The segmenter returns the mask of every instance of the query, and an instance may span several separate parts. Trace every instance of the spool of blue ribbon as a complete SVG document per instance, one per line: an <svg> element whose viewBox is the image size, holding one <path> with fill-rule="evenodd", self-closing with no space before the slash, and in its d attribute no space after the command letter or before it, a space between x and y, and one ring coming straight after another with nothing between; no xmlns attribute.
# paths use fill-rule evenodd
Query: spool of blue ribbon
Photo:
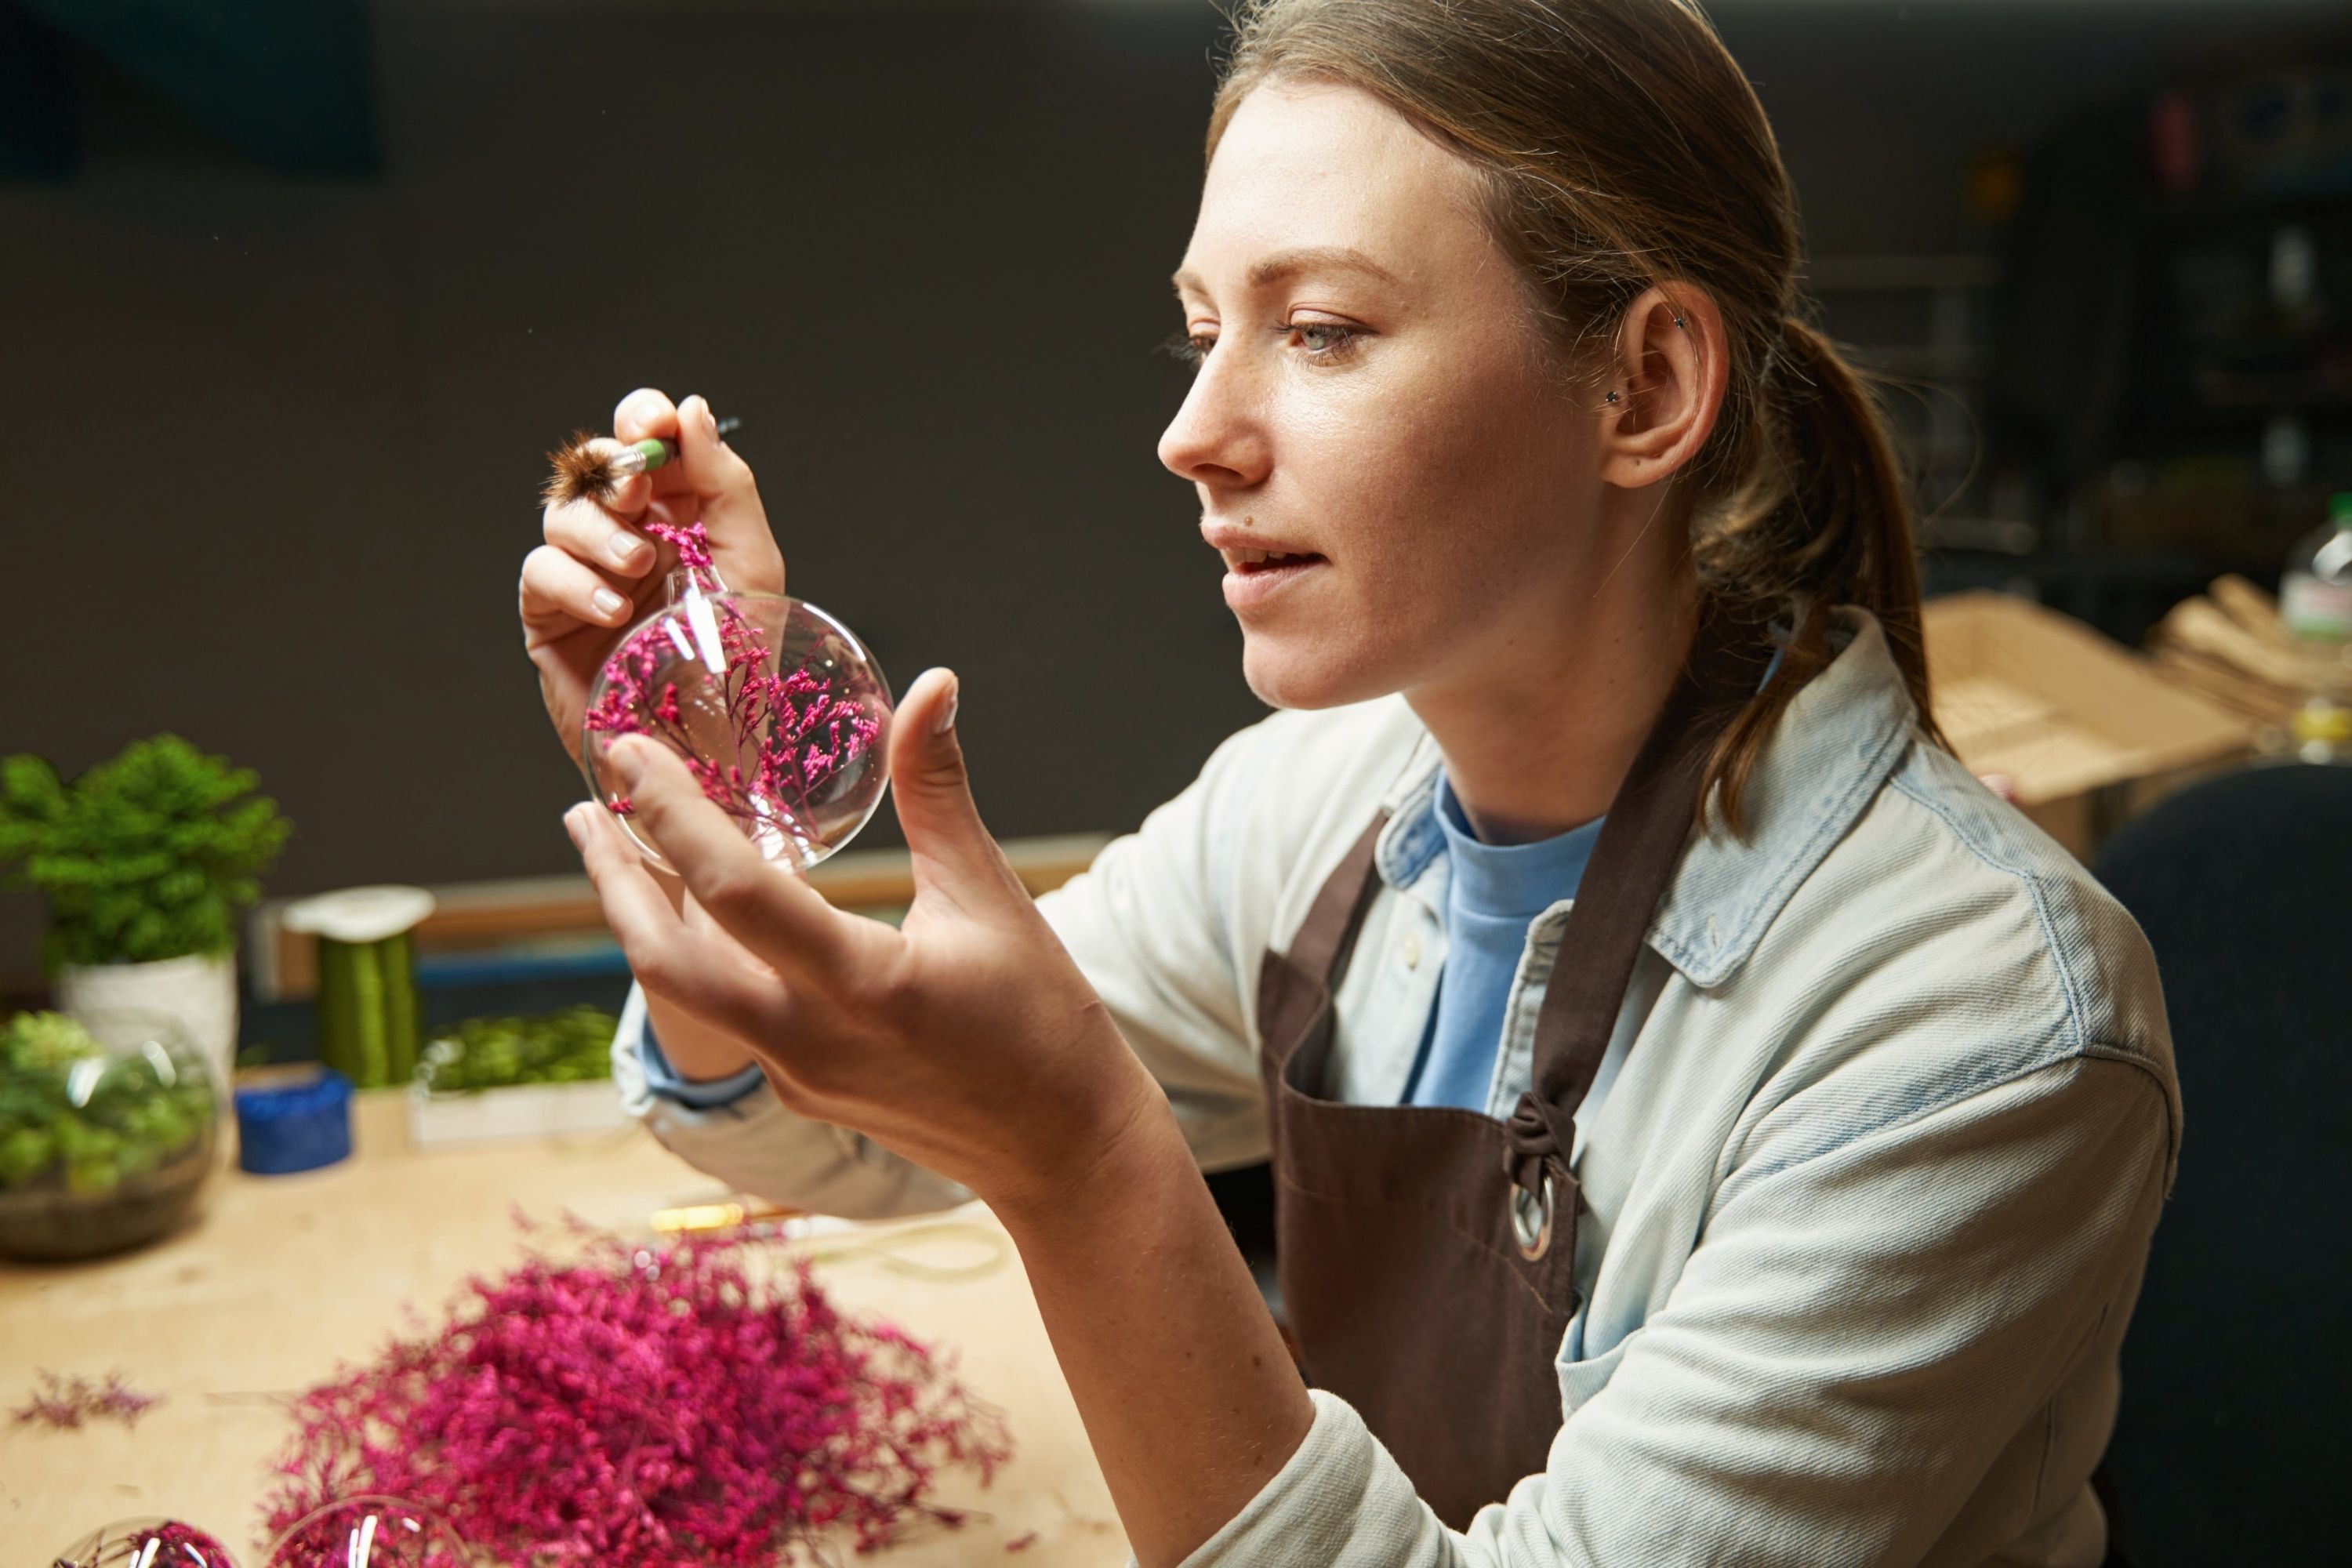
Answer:
<svg viewBox="0 0 2352 1568"><path fill-rule="evenodd" d="M314 1067L271 1072L238 1084L234 1098L239 1131L239 1166L247 1172L263 1174L287 1173L320 1168L351 1155L350 1104L353 1084L345 1075L331 1068Z"/></svg>

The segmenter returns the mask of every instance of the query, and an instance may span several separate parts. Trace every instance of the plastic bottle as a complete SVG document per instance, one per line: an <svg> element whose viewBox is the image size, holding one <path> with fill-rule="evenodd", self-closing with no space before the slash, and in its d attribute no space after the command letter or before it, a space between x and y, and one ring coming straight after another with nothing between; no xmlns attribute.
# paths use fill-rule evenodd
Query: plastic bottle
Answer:
<svg viewBox="0 0 2352 1568"><path fill-rule="evenodd" d="M2282 578L2281 615L2287 630L2307 647L2314 673L2313 689L2291 726L2298 752L2308 763L2352 761L2352 490L2333 496L2328 521L2299 542L2289 557Z"/></svg>
<svg viewBox="0 0 2352 1568"><path fill-rule="evenodd" d="M2286 563L2282 583L2281 611L2288 631L2300 639L2341 647L2352 644L2352 490L2334 495L2328 521L2299 542Z"/></svg>
<svg viewBox="0 0 2352 1568"><path fill-rule="evenodd" d="M2295 760L2313 764L2352 764L2352 710L2323 696L2312 696L2294 715L2289 725Z"/></svg>

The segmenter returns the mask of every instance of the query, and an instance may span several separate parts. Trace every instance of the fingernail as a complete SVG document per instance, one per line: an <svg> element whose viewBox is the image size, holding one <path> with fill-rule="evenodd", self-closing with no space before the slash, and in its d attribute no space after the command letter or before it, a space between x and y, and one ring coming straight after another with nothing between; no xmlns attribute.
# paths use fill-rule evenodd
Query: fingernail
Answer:
<svg viewBox="0 0 2352 1568"><path fill-rule="evenodd" d="M660 395L652 388L639 388L628 395L622 402L619 407L630 416L626 420L616 418L616 424L629 424L641 434L645 426L650 422L652 410L658 406ZM632 437L621 437L625 440Z"/></svg>
<svg viewBox="0 0 2352 1568"><path fill-rule="evenodd" d="M599 615L608 617L618 615L625 603L620 595L609 589L599 587L593 596L593 605Z"/></svg>
<svg viewBox="0 0 2352 1568"><path fill-rule="evenodd" d="M951 687L950 697L945 710L934 726L934 734L944 735L955 726L960 706L960 679Z"/></svg>
<svg viewBox="0 0 2352 1568"><path fill-rule="evenodd" d="M637 536L626 531L616 531L609 537L607 544L608 554L614 563L625 566L630 563L637 554L641 542Z"/></svg>
<svg viewBox="0 0 2352 1568"><path fill-rule="evenodd" d="M625 784L635 787L643 770L643 761L638 746L632 738L625 738L614 745L608 753L608 759L614 770Z"/></svg>
<svg viewBox="0 0 2352 1568"><path fill-rule="evenodd" d="M585 826L580 816L581 808L576 805L563 813L563 823L567 832L576 848L584 850L586 847Z"/></svg>

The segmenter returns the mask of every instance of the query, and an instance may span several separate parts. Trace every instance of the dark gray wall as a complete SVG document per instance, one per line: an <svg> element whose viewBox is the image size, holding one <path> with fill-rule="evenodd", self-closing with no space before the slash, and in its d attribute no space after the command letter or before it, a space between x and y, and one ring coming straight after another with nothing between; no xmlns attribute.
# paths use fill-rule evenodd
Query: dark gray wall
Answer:
<svg viewBox="0 0 2352 1568"><path fill-rule="evenodd" d="M1206 4L435 5L401 0L376 8L385 173L366 182L287 178L238 164L121 85L90 95L89 163L70 184L0 188L0 421L15 461L0 497L0 751L38 750L71 771L167 727L257 768L299 826L272 889L544 874L575 865L556 818L581 790L547 729L512 625L514 572L535 536L540 452L638 383L703 393L740 416L795 586L863 631L898 685L935 661L962 671L966 738L983 809L1002 835L1123 827L1184 783L1216 740L1255 715L1188 494L1151 457L1184 374L1151 350L1177 324L1164 284L1188 235L1216 16ZM2183 58L2270 47L2315 4L1747 4L1717 10L1780 128L1820 251L1948 250L1978 245L1954 194L1973 147L2027 137L2071 100ZM37 906L0 898L0 987L31 973Z"/></svg>

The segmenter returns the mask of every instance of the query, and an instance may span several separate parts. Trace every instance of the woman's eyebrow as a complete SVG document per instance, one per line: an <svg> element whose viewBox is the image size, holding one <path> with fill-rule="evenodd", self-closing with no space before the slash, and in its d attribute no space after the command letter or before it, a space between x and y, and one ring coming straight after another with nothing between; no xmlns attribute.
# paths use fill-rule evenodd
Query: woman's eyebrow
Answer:
<svg viewBox="0 0 2352 1568"><path fill-rule="evenodd" d="M1245 282L1255 289L1302 272L1336 269L1356 271L1391 283L1399 281L1395 275L1359 249L1344 246L1300 247L1262 258L1249 267ZM1187 270L1179 270L1171 279L1178 289L1206 295L1209 291L1198 276Z"/></svg>

